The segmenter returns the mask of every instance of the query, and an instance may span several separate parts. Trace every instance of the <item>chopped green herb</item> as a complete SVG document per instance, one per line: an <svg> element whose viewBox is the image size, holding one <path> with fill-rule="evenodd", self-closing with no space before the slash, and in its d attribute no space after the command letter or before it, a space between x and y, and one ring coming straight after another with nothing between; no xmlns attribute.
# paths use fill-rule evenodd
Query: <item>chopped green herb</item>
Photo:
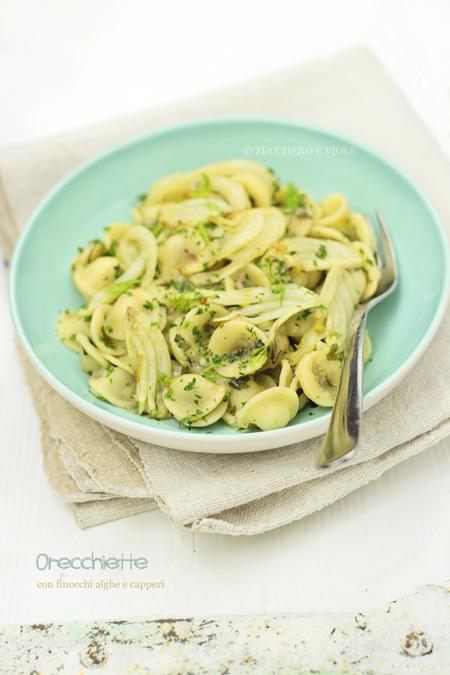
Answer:
<svg viewBox="0 0 450 675"><path fill-rule="evenodd" d="M104 256L110 256L114 257L116 254L117 242L114 240L113 240L110 245L106 252L105 251Z"/></svg>
<svg viewBox="0 0 450 675"><path fill-rule="evenodd" d="M182 292L178 294L170 296L170 302L173 308L182 312L186 313L196 305L200 302L204 301L204 297L202 293L198 291L193 291L189 292Z"/></svg>
<svg viewBox="0 0 450 675"><path fill-rule="evenodd" d="M282 304L284 299L286 289L284 284L282 283L278 283L274 285L271 288L272 293L276 294L280 296L280 304Z"/></svg>
<svg viewBox="0 0 450 675"><path fill-rule="evenodd" d="M166 387L163 394L163 398L170 400L174 400L173 391L170 387Z"/></svg>
<svg viewBox="0 0 450 675"><path fill-rule="evenodd" d="M214 382L217 381L218 377L217 370L218 364L214 364L209 366L201 372L201 375L207 379Z"/></svg>
<svg viewBox="0 0 450 675"><path fill-rule="evenodd" d="M170 286L174 288L178 291L184 292L185 291L192 290L194 287L190 282L186 281L182 281L172 280L169 284Z"/></svg>
<svg viewBox="0 0 450 675"><path fill-rule="evenodd" d="M110 348L114 348L115 346L114 342L111 338L107 333L104 327L102 327L101 334L100 332L99 338L104 344L106 347Z"/></svg>
<svg viewBox="0 0 450 675"><path fill-rule="evenodd" d="M188 342L178 333L177 333L174 338L174 342L181 348L179 349L188 350L190 346Z"/></svg>
<svg viewBox="0 0 450 675"><path fill-rule="evenodd" d="M304 206L305 202L305 195L301 192L298 189L294 184L290 182L286 186L286 192L283 198L282 203L282 210L286 213L291 213L295 211L298 207Z"/></svg>
<svg viewBox="0 0 450 675"><path fill-rule="evenodd" d="M286 261L280 258L266 257L256 263L264 272L268 277L271 283L288 283L292 281L291 268Z"/></svg>
<svg viewBox="0 0 450 675"><path fill-rule="evenodd" d="M315 254L316 257L320 259L324 259L326 258L328 254L327 249L325 245L321 244L317 250Z"/></svg>
<svg viewBox="0 0 450 675"><path fill-rule="evenodd" d="M132 288L140 284L142 282L138 279L131 279L115 283L111 285L105 290L109 295L118 296L126 292Z"/></svg>
<svg viewBox="0 0 450 675"><path fill-rule="evenodd" d="M206 228L204 223L200 223L196 225L196 230L201 238L204 242L206 244L210 243L210 239Z"/></svg>
<svg viewBox="0 0 450 675"><path fill-rule="evenodd" d="M327 355L327 359L330 360L337 360L342 361L344 357L344 356L343 352L339 350L339 346L338 343L333 343L330 347L330 348Z"/></svg>
<svg viewBox="0 0 450 675"><path fill-rule="evenodd" d="M185 392L186 391L190 391L192 390L196 387L197 381L195 377L187 383L184 387Z"/></svg>
<svg viewBox="0 0 450 675"><path fill-rule="evenodd" d="M171 380L171 376L165 373L159 373L157 381L160 386L166 386L170 384Z"/></svg>
<svg viewBox="0 0 450 675"><path fill-rule="evenodd" d="M189 427L190 426L205 414L204 413L200 408L197 408L194 414L189 416L187 416L179 420L179 425L181 426L185 426Z"/></svg>
<svg viewBox="0 0 450 675"><path fill-rule="evenodd" d="M198 326L194 326L192 329L192 333L194 337L196 343L198 343L201 341L201 337L202 337L200 329Z"/></svg>
<svg viewBox="0 0 450 675"><path fill-rule="evenodd" d="M161 223L160 224L159 222L155 224L148 227L150 228L148 228L156 238L158 237L162 230L163 229Z"/></svg>
<svg viewBox="0 0 450 675"><path fill-rule="evenodd" d="M199 182L199 186L197 190L193 196L195 198L203 198L209 195L211 190L209 177L205 174L201 174L201 177Z"/></svg>

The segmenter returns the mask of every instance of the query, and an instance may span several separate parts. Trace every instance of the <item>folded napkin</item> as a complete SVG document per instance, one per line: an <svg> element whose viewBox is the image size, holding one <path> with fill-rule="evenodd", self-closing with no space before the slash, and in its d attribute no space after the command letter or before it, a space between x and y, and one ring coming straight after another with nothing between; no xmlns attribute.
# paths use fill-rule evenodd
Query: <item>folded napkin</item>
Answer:
<svg viewBox="0 0 450 675"><path fill-rule="evenodd" d="M413 371L391 394L365 414L360 452L345 467L324 473L314 467L321 438L270 451L232 455L213 455L182 452L139 442L106 428L79 412L52 390L24 359L27 374L41 420L44 467L51 485L63 501L72 504L79 527L90 526L159 507L172 521L199 531L232 534L256 534L299 519L331 503L380 476L385 471L450 434L450 317L448 313L434 341ZM447 189L450 179L450 166L443 153L370 51L359 47L326 61L295 68L158 111L146 112L19 147L0 149L1 189L3 213L1 229L6 250L11 249L30 212L56 180L85 159L115 143L159 126L205 116L246 115L282 116L304 122L327 126L367 143L402 164L432 198L444 222L450 222L450 200Z"/></svg>

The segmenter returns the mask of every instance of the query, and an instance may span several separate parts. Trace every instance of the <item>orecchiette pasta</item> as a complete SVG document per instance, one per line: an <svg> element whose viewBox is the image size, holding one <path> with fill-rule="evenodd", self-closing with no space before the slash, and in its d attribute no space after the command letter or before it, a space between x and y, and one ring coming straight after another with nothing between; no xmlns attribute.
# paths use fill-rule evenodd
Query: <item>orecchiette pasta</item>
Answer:
<svg viewBox="0 0 450 675"><path fill-rule="evenodd" d="M114 223L105 229L104 241L95 240L79 251L72 265L72 280L86 302L80 309L61 313L57 323L58 336L67 347L79 354L82 369L88 373L91 393L111 404L156 419L173 418L186 427L206 427L222 419L233 428L269 430L286 426L309 401L319 406L333 406L349 329L356 305L369 299L376 291L380 275L375 256L375 238L368 218L350 209L345 196L333 193L318 203L291 183L282 187L272 171L254 161L232 160L213 164L188 173L170 175L156 182L133 211L133 221ZM372 350L367 334L363 351L367 360Z"/></svg>

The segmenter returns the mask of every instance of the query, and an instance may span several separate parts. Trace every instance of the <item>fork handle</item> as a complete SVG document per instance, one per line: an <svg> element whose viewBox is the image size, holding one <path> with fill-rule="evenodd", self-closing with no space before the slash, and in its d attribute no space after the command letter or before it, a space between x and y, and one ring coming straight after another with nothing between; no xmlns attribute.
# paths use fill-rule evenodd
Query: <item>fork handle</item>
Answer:
<svg viewBox="0 0 450 675"><path fill-rule="evenodd" d="M362 384L364 335L367 313L367 303L357 307L352 319L347 340L347 349L337 390L336 398L327 434L320 452L317 464L321 468L350 459L353 455L359 438L361 422L362 406Z"/></svg>

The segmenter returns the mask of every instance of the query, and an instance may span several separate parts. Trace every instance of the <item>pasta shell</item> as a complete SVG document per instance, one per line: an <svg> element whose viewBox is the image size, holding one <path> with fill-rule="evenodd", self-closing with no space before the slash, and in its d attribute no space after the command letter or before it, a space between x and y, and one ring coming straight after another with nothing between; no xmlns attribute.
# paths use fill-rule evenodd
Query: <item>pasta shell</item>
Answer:
<svg viewBox="0 0 450 675"><path fill-rule="evenodd" d="M126 350L124 342L113 339L112 334L112 328L107 318L111 310L110 305L100 304L94 309L90 324L90 337L98 349L103 352L117 356L124 354Z"/></svg>
<svg viewBox="0 0 450 675"><path fill-rule="evenodd" d="M155 237L150 230L140 225L133 225L126 230L117 247L117 255L123 267L128 268L132 267L135 262L143 263L144 269L142 276L142 283L147 286L152 280L154 276L157 260L157 246Z"/></svg>
<svg viewBox="0 0 450 675"><path fill-rule="evenodd" d="M216 408L209 413L195 421L191 422L189 426L196 427L204 427L209 426L213 424L222 418L226 412L228 405L228 401L222 401Z"/></svg>
<svg viewBox="0 0 450 675"><path fill-rule="evenodd" d="M373 252L369 245L361 242L354 242L353 246L363 257L364 262L363 264L363 268L367 278L367 283L361 298L362 302L370 298L376 293L381 276L381 272L374 257Z"/></svg>
<svg viewBox="0 0 450 675"><path fill-rule="evenodd" d="M170 384L164 389L163 396L168 409L177 420L188 426L191 426L210 413L222 402L226 393L226 389L225 385L213 383L202 376L197 374L185 374L171 380Z"/></svg>
<svg viewBox="0 0 450 675"><path fill-rule="evenodd" d="M209 342L210 361L218 364L217 372L226 377L237 377L254 373L263 367L268 357L268 343L265 333L250 323L240 319L234 319L223 323L214 331Z"/></svg>
<svg viewBox="0 0 450 675"><path fill-rule="evenodd" d="M348 268L358 268L362 267L363 263L362 255L351 244L346 245L336 241L327 239L320 239L309 237L297 237L283 240L284 245L288 247L291 256L299 267L305 271L311 272L321 270L326 270L337 267Z"/></svg>
<svg viewBox="0 0 450 675"><path fill-rule="evenodd" d="M109 371L103 371L101 375L90 377L89 384L91 390L94 395L101 398L118 407L128 409L133 406L136 383L134 377L125 371L119 368L113 368Z"/></svg>
<svg viewBox="0 0 450 675"><path fill-rule="evenodd" d="M172 327L169 331L169 341L172 352L175 357L180 364L187 367L191 367L197 362L198 366L206 366L207 362L204 353L210 338L217 325L213 323L216 318L227 316L227 313L222 306L212 303L210 304L202 304L197 307L195 307L186 314L182 322L177 326Z"/></svg>
<svg viewBox="0 0 450 675"><path fill-rule="evenodd" d="M352 238L365 244L370 248L372 252L376 250L376 240L374 232L369 219L365 217L361 214L356 212L352 212L349 217L349 226L352 231Z"/></svg>
<svg viewBox="0 0 450 675"><path fill-rule="evenodd" d="M83 334L89 337L90 331L90 314L82 310L81 310L63 312L58 318L56 329L59 338L67 347L76 352L80 352L82 348L76 338L76 334Z"/></svg>
<svg viewBox="0 0 450 675"><path fill-rule="evenodd" d="M256 207L266 207L270 206L272 199L273 187L272 183L267 181L265 177L260 176L255 173L247 172L242 172L234 175L234 180L241 184Z"/></svg>
<svg viewBox="0 0 450 675"><path fill-rule="evenodd" d="M73 280L76 287L86 300L90 300L100 291L114 282L117 277L117 271L121 269L119 260L113 256L102 256L97 258L85 266L76 266L73 271Z"/></svg>
<svg viewBox="0 0 450 675"><path fill-rule="evenodd" d="M126 233L129 227L131 227L130 223L124 223L120 222L118 223L114 223L109 226L105 229L105 234L104 238L106 247L109 249L114 251L117 247L117 245Z"/></svg>
<svg viewBox="0 0 450 675"><path fill-rule="evenodd" d="M91 375L95 372L98 372L101 368L96 360L91 356L85 353L82 349L80 352L80 364L83 371Z"/></svg>
<svg viewBox="0 0 450 675"><path fill-rule="evenodd" d="M200 258L205 248L205 244L201 237L195 233L190 233L186 231L184 234L176 233L171 236L159 247L158 256L160 267L160 281L169 281L189 269L190 264Z"/></svg>
<svg viewBox="0 0 450 675"><path fill-rule="evenodd" d="M316 350L302 357L296 368L296 376L303 390L307 397L318 405L328 407L333 406L336 395L337 387L339 381L341 366L340 361L329 359L326 350Z"/></svg>
<svg viewBox="0 0 450 675"><path fill-rule="evenodd" d="M92 343L87 336L83 333L77 333L76 338L81 347L83 352L87 355L91 357L99 366L106 367L108 366L108 361L105 355L95 346Z"/></svg>
<svg viewBox="0 0 450 675"><path fill-rule="evenodd" d="M348 206L346 198L341 194L331 194L326 197L321 204L321 210L319 222L320 226L332 227L339 228L345 225L349 214Z"/></svg>
<svg viewBox="0 0 450 675"><path fill-rule="evenodd" d="M74 261L72 267L73 268L86 266L107 252L107 248L104 243L98 240L94 240L89 242L87 246L79 252Z"/></svg>
<svg viewBox="0 0 450 675"><path fill-rule="evenodd" d="M314 224L313 218L306 216L298 217L294 215L290 217L287 228L288 235L291 237L299 236L304 237L308 236Z"/></svg>
<svg viewBox="0 0 450 675"><path fill-rule="evenodd" d="M335 228L328 226L321 225L317 225L312 227L309 233L311 236L316 238L334 240L344 244L349 244L351 240L344 234L339 230Z"/></svg>
<svg viewBox="0 0 450 675"><path fill-rule="evenodd" d="M225 279L225 286L226 290L240 289L250 287L270 287L270 282L266 275L260 267L253 263L250 263L246 265L233 275Z"/></svg>
<svg viewBox="0 0 450 675"><path fill-rule="evenodd" d="M316 320L316 313L311 307L298 312L293 316L288 319L284 325L285 332L289 336L297 339L297 340L301 339L308 329L310 329Z"/></svg>
<svg viewBox="0 0 450 675"><path fill-rule="evenodd" d="M291 364L294 365L298 364L301 358L305 355L315 350L319 345L324 344L320 341L326 338L327 333L325 324L320 319L316 318L315 319L312 326L306 330L299 343L295 351L288 354L286 357Z"/></svg>
<svg viewBox="0 0 450 675"><path fill-rule="evenodd" d="M298 412L299 402L297 394L291 388L278 386L278 387L271 388L257 394L252 398L237 412L236 417L239 425L245 428L253 425L258 427L263 430L276 429L286 426L295 416Z"/></svg>
<svg viewBox="0 0 450 675"><path fill-rule="evenodd" d="M234 211L242 211L251 207L251 202L242 184L235 180L221 176L215 176L211 178L210 183L211 190L221 195Z"/></svg>
<svg viewBox="0 0 450 675"><path fill-rule="evenodd" d="M286 359L283 359L281 363L281 369L279 379L279 387L289 387L293 380L293 373L291 367L289 363Z"/></svg>
<svg viewBox="0 0 450 675"><path fill-rule="evenodd" d="M107 315L108 333L115 340L125 340L125 322L126 314L129 308L133 308L137 312L142 312L148 319L148 324L157 323L161 330L164 330L167 320L167 312L165 307L157 300L153 296L150 292L145 289L139 288L133 288L127 292L121 295L111 307Z"/></svg>
<svg viewBox="0 0 450 675"><path fill-rule="evenodd" d="M225 421L230 425L236 427L240 426L236 417L237 412L253 397L257 394L265 390L276 386L275 380L266 374L257 374L253 377L243 377L236 380L231 380L228 385L227 389L228 403L228 409L224 416Z"/></svg>

